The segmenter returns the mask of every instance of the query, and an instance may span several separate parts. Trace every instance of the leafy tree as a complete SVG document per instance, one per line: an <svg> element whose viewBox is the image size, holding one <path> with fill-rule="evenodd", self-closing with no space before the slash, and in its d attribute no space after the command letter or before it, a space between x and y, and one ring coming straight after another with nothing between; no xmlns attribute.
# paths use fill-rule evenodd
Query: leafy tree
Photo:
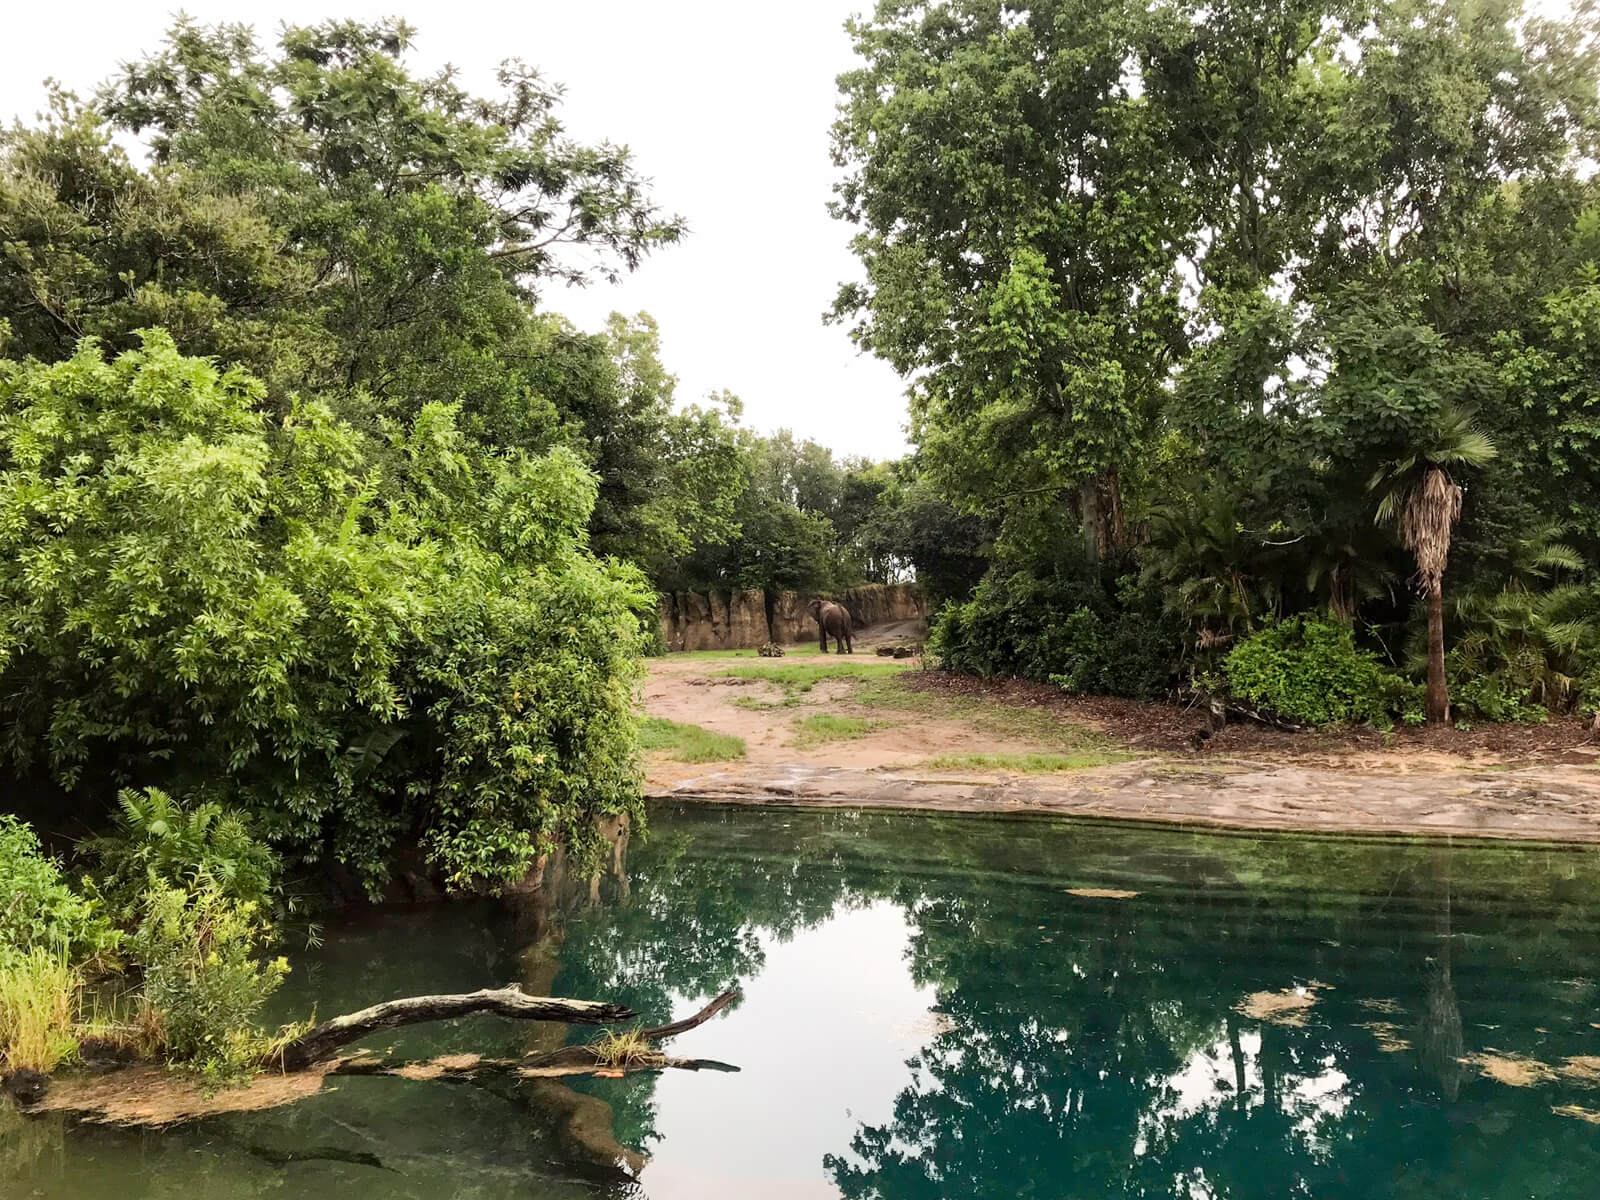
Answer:
<svg viewBox="0 0 1600 1200"><path fill-rule="evenodd" d="M649 601L636 571L597 563L583 548L596 485L570 450L490 459L474 453L445 405L424 406L389 446L393 487L363 469L362 438L318 403L299 402L280 422L261 413L262 383L180 354L165 333L107 362L92 339L59 365L0 363L0 752L14 771L38 770L102 806L129 779L174 789L219 781L273 842L301 858L345 862L379 887L399 851L418 843L434 868L458 886L512 879L558 842L583 848L594 816L637 805L631 696L638 617Z"/></svg>
<svg viewBox="0 0 1600 1200"><path fill-rule="evenodd" d="M840 288L834 318L853 321L856 340L911 379L913 430L929 473L943 492L965 509L1015 526L1053 522L1063 503L1081 521L1090 553L1105 554L1127 542L1119 479L1151 415L1171 356L1182 343L1174 244L1182 194L1161 150L1162 130L1125 70L1147 17L1139 6L1056 0L1015 11L974 0L940 4L883 0L872 17L849 25L862 64L839 79L843 98L834 136L834 159L847 171L833 211L861 228L852 242L867 278Z"/></svg>
<svg viewBox="0 0 1600 1200"><path fill-rule="evenodd" d="M872 513L863 524L859 536L862 552L868 562L880 564L876 569L883 583L909 567L931 604L965 599L982 577L988 565L987 548L992 538L983 520L961 512L940 497L930 482L919 473L915 459L906 459L892 466L889 485L877 494Z"/></svg>
<svg viewBox="0 0 1600 1200"><path fill-rule="evenodd" d="M1368 478L1427 444L1444 408L1471 409L1501 455L1476 469L1473 501L1452 533L1463 578L1492 577L1527 531L1563 523L1581 557L1597 557L1592 320L1600 194L1583 166L1598 145L1600 102L1591 13L1543 20L1514 3L1479 6L1328 0L1092 6L1057 0L1016 7L887 0L851 28L860 62L843 77L834 154L845 171L835 214L852 223L864 280L842 287L833 315L911 380L913 432L927 485L938 497L995 523L990 551L1003 578L1020 567L1046 580L1083 553L1060 535L1076 524L1092 559L1132 542L1197 642L1245 632L1260 614L1322 607L1360 631L1404 625L1406 613L1388 585L1405 561L1372 535Z"/></svg>
<svg viewBox="0 0 1600 1200"><path fill-rule="evenodd" d="M180 19L157 54L133 63L86 107L59 93L46 126L5 135L0 224L7 232L0 268L0 296L14 315L15 352L53 360L72 355L80 336L98 336L114 351L134 346L139 329L164 326L185 353L216 355L255 373L280 411L293 391L318 393L343 415L408 419L428 402L459 403L463 431L496 447L549 448L560 409L583 389L592 354L531 308L544 286L614 276L683 233L682 221L658 213L623 148L577 143L563 133L555 113L560 93L520 63L502 67L498 99L464 92L450 71L417 78L404 65L413 30L399 21L287 27L272 54L243 26L204 27ZM148 172L132 167L110 138L123 130L147 138L155 161Z"/></svg>

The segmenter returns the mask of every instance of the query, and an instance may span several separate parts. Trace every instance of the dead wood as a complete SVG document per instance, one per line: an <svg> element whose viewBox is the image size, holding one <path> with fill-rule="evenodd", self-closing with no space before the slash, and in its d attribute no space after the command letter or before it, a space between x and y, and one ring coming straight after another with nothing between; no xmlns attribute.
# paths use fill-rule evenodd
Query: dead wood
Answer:
<svg viewBox="0 0 1600 1200"><path fill-rule="evenodd" d="M657 1052L641 1053L622 1062L614 1061L594 1044L576 1044L515 1059L491 1059L471 1054L446 1056L418 1062L395 1062L362 1057L347 1059L333 1066L330 1074L385 1074L417 1079L459 1078L482 1072L510 1072L528 1079L590 1073L605 1069L638 1070L670 1069L737 1071L735 1066L710 1060L672 1058ZM633 1036L642 1041L654 1043L682 1034L703 1024L741 997L736 988L721 993L692 1015L661 1026L639 1029Z"/></svg>
<svg viewBox="0 0 1600 1200"><path fill-rule="evenodd" d="M423 1060L397 1061L361 1056L335 1061L325 1074L344 1076L390 1076L418 1081L442 1080L446 1081L467 1080L486 1075L507 1075L525 1079L559 1078L611 1070L622 1073L671 1069L738 1073L739 1066L715 1060L680 1058L659 1054L643 1056L632 1062L612 1064L587 1046L575 1045L545 1054L522 1059L487 1058L471 1054L449 1055Z"/></svg>
<svg viewBox="0 0 1600 1200"><path fill-rule="evenodd" d="M325 1021L284 1046L273 1063L285 1072L299 1071L330 1058L339 1048L379 1030L485 1012L517 1019L553 1021L581 1024L606 1024L627 1020L636 1015L631 1009L612 1003L527 995L514 983L498 989L482 989L473 993L411 997L388 1001Z"/></svg>
<svg viewBox="0 0 1600 1200"><path fill-rule="evenodd" d="M658 1041L675 1036L699 1026L739 998L741 994L737 989L730 989L721 993L696 1013L689 1017L662 1026L639 1030L639 1036L649 1041Z"/></svg>

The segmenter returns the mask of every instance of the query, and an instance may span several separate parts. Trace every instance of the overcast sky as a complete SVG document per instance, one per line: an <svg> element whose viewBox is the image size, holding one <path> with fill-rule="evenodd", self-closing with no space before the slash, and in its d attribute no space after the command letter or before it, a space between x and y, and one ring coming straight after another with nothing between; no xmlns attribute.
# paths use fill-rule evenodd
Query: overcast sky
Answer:
<svg viewBox="0 0 1600 1200"><path fill-rule="evenodd" d="M842 329L820 323L839 280L855 273L846 228L825 213L834 174L827 151L837 74L852 63L843 21L871 0L812 0L782 5L745 0L532 0L499 4L473 0L323 0L190 0L185 4L80 0L70 5L8 3L0 54L0 118L30 118L42 105L46 75L84 94L123 62L151 49L179 7L201 21L248 21L270 43L280 22L305 23L328 17L402 16L419 29L412 61L421 70L453 62L474 88L488 88L498 61L519 56L568 89L562 114L571 133L586 139L608 138L630 145L662 208L686 215L692 231L684 243L661 251L620 286L551 293L547 303L586 328L598 328L609 311L650 311L660 322L666 366L680 377L680 401L726 387L745 399L747 423L766 431L784 425L842 452L888 458L905 450L902 383L886 365L857 353Z"/></svg>

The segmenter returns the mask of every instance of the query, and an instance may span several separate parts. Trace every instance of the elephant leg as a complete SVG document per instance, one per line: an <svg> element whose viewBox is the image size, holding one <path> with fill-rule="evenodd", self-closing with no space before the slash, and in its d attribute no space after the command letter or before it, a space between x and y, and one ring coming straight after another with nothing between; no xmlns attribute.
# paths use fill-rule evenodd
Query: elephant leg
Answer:
<svg viewBox="0 0 1600 1200"><path fill-rule="evenodd" d="M847 653L853 654L853 638L851 632L847 629L845 633L845 645Z"/></svg>
<svg viewBox="0 0 1600 1200"><path fill-rule="evenodd" d="M828 654L828 642L826 628L823 626L820 636L820 653L824 654Z"/></svg>

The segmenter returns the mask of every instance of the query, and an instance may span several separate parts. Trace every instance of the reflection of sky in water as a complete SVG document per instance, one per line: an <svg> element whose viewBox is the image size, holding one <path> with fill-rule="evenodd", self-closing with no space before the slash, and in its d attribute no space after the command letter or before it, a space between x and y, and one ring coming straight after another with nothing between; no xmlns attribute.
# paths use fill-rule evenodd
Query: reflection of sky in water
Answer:
<svg viewBox="0 0 1600 1200"><path fill-rule="evenodd" d="M0 1196L119 1200L141 1197L516 1200L1020 1200L1572 1200L1600 1193L1600 1136L1580 1117L1600 1105L1600 1083L1556 1071L1574 1055L1600 1055L1600 857L1589 851L1217 836L1067 823L819 812L772 814L689 809L657 812L653 837L629 849L630 887L576 888L557 905L457 906L358 917L330 927L325 946L302 954L273 1016L346 1011L386 996L462 990L517 977L568 995L621 998L654 1022L689 1013L731 981L745 989L742 1005L671 1044L672 1053L736 1063L740 1074L671 1072L573 1083L612 1107L594 1125L653 1156L638 1186L595 1177L549 1117L545 1099L498 1076L467 1085L351 1077L301 1105L158 1133L29 1126L43 1140L20 1147L0 1123ZM405 1058L475 1049L515 1055L553 1032L479 1017L383 1034L373 1046ZM1460 1061L1489 1051L1507 1069L1545 1063L1543 1082L1514 1087ZM1072 891L1091 887L1139 893L1123 900Z"/></svg>
<svg viewBox="0 0 1600 1200"><path fill-rule="evenodd" d="M1238 1086L1240 1071L1236 1069L1229 1040L1219 1029L1216 1041L1194 1052L1180 1070L1155 1084L1156 1089L1171 1095L1171 1099L1142 1115L1133 1155L1146 1155L1165 1127L1191 1118L1207 1109L1260 1107L1267 1101L1260 1063L1262 1038L1258 1032L1241 1032L1238 1041L1242 1057L1243 1089ZM1327 1158L1333 1147L1321 1130L1325 1120L1342 1117L1350 1107L1349 1079L1331 1056L1323 1059L1319 1073L1287 1079L1278 1107L1295 1118L1290 1127L1318 1157Z"/></svg>
<svg viewBox="0 0 1600 1200"><path fill-rule="evenodd" d="M903 911L891 902L877 902L862 908L840 910L822 924L800 931L787 944L763 938L766 960L762 973L745 983L745 999L733 1015L694 1032L693 1054L739 1064L739 1075L666 1072L656 1086L659 1138L642 1178L650 1200L725 1200L831 1198L839 1194L823 1173L822 1156L845 1148L860 1124L888 1121L897 1094L911 1076L905 1062L938 1028L932 988L919 988L911 981L906 960L909 931Z"/></svg>

